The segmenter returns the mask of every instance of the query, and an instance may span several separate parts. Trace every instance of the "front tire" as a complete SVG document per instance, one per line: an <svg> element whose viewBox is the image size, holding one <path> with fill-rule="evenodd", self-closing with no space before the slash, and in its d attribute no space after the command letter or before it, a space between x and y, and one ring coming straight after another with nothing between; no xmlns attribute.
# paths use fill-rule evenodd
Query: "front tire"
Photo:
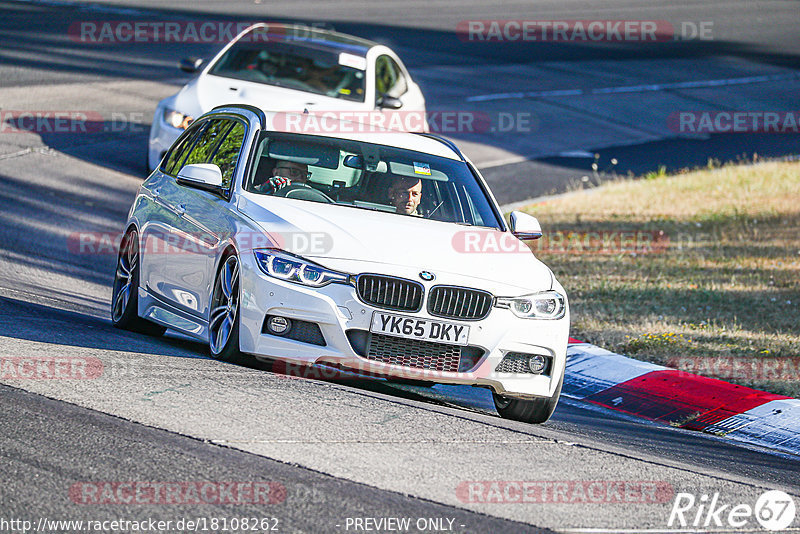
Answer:
<svg viewBox="0 0 800 534"><path fill-rule="evenodd" d="M112 289L111 312L112 325L118 328L151 335L158 336L165 334L166 328L146 320L138 316L138 297L140 265L139 242L137 230L130 230L123 238L120 244L117 266Z"/></svg>
<svg viewBox="0 0 800 534"><path fill-rule="evenodd" d="M554 394L550 398L532 399L519 399L503 396L493 392L493 397L496 408L501 417L507 419L536 424L545 423L552 415L556 408L560 395L563 383L563 373Z"/></svg>
<svg viewBox="0 0 800 534"><path fill-rule="evenodd" d="M209 318L209 345L212 358L223 361L235 363L243 363L248 359L239 351L239 331L240 269L239 260L235 253L231 253L223 258L214 286L212 294Z"/></svg>

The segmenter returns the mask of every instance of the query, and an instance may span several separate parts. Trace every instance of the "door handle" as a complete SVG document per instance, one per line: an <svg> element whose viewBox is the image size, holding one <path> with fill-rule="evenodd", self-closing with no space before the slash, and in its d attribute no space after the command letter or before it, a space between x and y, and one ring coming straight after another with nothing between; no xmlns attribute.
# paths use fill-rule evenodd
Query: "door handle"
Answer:
<svg viewBox="0 0 800 534"><path fill-rule="evenodd" d="M184 204L180 204L176 206L175 205L175 210L178 215L182 217L185 214L186 208Z"/></svg>

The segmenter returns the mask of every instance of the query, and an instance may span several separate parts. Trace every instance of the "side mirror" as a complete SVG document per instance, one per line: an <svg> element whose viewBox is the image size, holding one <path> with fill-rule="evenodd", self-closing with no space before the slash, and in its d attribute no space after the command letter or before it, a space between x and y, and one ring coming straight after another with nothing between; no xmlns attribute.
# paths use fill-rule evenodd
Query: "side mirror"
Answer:
<svg viewBox="0 0 800 534"><path fill-rule="evenodd" d="M382 95L378 98L377 103L378 107L382 109L399 109L404 105L400 99L386 95Z"/></svg>
<svg viewBox="0 0 800 534"><path fill-rule="evenodd" d="M510 215L510 228L513 235L522 240L532 240L542 237L542 232L540 223L536 218L528 214L518 211L513 211Z"/></svg>
<svg viewBox="0 0 800 534"><path fill-rule="evenodd" d="M203 63L203 61L201 58L193 57L185 58L180 60L179 65L180 70L189 73L194 73L198 70Z"/></svg>
<svg viewBox="0 0 800 534"><path fill-rule="evenodd" d="M220 194L223 192L222 185L222 174L220 168L214 164L190 164L183 167L179 172L177 176L177 180L179 184L190 186Z"/></svg>

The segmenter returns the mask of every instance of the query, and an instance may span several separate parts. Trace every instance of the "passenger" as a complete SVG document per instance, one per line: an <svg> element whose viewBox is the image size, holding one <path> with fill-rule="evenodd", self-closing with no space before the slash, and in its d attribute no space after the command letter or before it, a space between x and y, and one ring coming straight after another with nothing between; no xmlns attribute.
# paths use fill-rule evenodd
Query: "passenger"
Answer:
<svg viewBox="0 0 800 534"><path fill-rule="evenodd" d="M398 213L415 216L423 216L417 210L421 200L422 188L422 183L421 179L409 177L402 177L390 185L388 192L388 197L389 203L395 207Z"/></svg>

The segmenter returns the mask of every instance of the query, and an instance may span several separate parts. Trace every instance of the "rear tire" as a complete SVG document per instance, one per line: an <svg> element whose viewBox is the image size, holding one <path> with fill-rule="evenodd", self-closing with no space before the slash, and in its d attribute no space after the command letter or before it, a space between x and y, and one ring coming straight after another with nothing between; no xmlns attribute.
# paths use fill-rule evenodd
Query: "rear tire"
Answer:
<svg viewBox="0 0 800 534"><path fill-rule="evenodd" d="M111 313L113 327L156 336L162 336L167 329L163 326L153 323L138 316L138 298L140 263L138 231L130 230L123 238L120 244L117 266L112 289Z"/></svg>
<svg viewBox="0 0 800 534"><path fill-rule="evenodd" d="M534 399L519 399L503 396L493 392L493 397L496 408L501 417L507 419L536 424L545 423L552 415L556 408L560 395L563 384L563 374L552 397L548 398Z"/></svg>

